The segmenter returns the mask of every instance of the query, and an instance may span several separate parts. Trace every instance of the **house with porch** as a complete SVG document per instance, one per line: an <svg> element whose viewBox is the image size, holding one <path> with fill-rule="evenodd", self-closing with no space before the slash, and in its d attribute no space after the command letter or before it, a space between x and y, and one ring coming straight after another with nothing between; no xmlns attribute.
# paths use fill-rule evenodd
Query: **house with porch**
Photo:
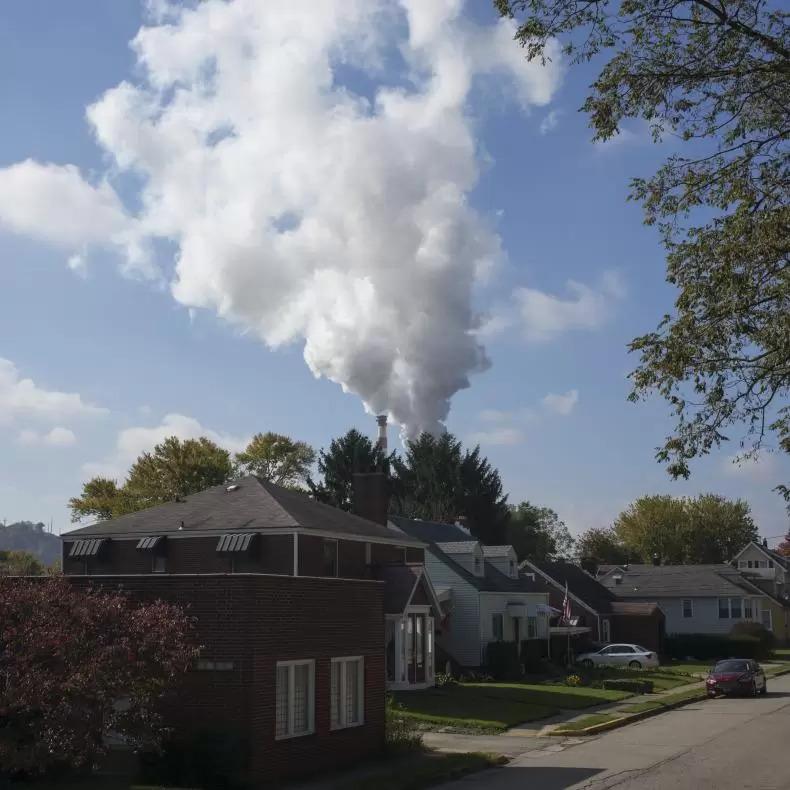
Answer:
<svg viewBox="0 0 790 790"><path fill-rule="evenodd" d="M557 623L552 626L552 636L557 644L553 652L556 654L563 649L562 640L567 638L598 643L622 642L639 644L658 653L662 652L665 632L665 621L663 613L654 600L621 601L614 592L578 565L563 561L547 561L537 562L526 560L521 565L522 571L530 572L546 582L550 591L550 605L555 610L562 610L567 588L571 615L569 623ZM578 652L572 644L572 652Z"/></svg>
<svg viewBox="0 0 790 790"><path fill-rule="evenodd" d="M242 773L250 783L271 782L358 762L384 747L385 688L422 688L433 684L435 657L434 625L442 610L424 566L424 542L386 526L386 504L380 503L381 476L360 476L359 513L349 513L316 502L305 494L288 490L252 476L147 509L71 531L62 536L63 571L73 582L125 590L137 600L164 599L183 604L196 619L202 654L187 678L185 692L167 715L178 738L186 738L207 726L239 734L248 757Z"/></svg>
<svg viewBox="0 0 790 790"><path fill-rule="evenodd" d="M393 530L426 544L425 568L443 609L443 620L437 635L439 653L457 669L475 669L485 665L487 645L491 642L506 641L534 650L533 655L545 656L548 652L550 610L548 604L548 593L544 585L533 577L520 574L513 546L484 546L459 525L441 523L391 516L390 525Z"/></svg>

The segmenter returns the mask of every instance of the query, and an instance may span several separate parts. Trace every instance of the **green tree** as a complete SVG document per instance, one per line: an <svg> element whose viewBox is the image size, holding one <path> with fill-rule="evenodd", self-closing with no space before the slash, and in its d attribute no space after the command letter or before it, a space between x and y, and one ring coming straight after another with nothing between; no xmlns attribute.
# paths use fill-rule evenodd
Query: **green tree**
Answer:
<svg viewBox="0 0 790 790"><path fill-rule="evenodd" d="M403 458L394 458L395 484L395 508L400 514L408 517L447 522L453 522L459 517L465 518L468 527L475 537L487 544L501 544L506 541L509 510L498 471L480 453L479 447L464 451L461 442L448 432L438 438L426 433L408 443Z"/></svg>
<svg viewBox="0 0 790 790"><path fill-rule="evenodd" d="M90 480L84 484L82 495L69 500L73 522L88 517L103 520L196 493L209 487L227 482L234 473L229 453L205 437L183 440L173 436L156 445L153 451L144 453L133 464L124 485L118 486L115 481L99 477Z"/></svg>
<svg viewBox="0 0 790 790"><path fill-rule="evenodd" d="M287 436L271 432L255 434L243 452L237 453L235 457L239 470L245 474L253 474L278 485L293 488L302 488L316 459L315 450L305 442L296 441Z"/></svg>
<svg viewBox="0 0 790 790"><path fill-rule="evenodd" d="M616 519L614 527L617 537L632 559L636 557L649 563L656 554L666 564L691 564L727 562L750 541L757 539L758 530L751 516L748 504L741 500L732 501L718 495L706 494L693 498L677 498L669 496L646 496L637 500Z"/></svg>
<svg viewBox="0 0 790 790"><path fill-rule="evenodd" d="M0 576L39 576L45 574L46 568L35 555L25 551L14 551L0 550Z"/></svg>
<svg viewBox="0 0 790 790"><path fill-rule="evenodd" d="M759 452L767 435L774 434L783 450L790 453L790 407L785 403L790 385L790 122L790 17L780 3L757 0L627 0L619 4L604 0L494 0L501 14L521 16L517 36L529 59L546 57L554 39L561 39L571 63L603 58L603 65L582 108L589 114L595 141L613 137L627 118L649 123L655 140L670 134L680 147L650 179L634 178L630 196L643 204L646 224L657 224L667 253L667 280L679 289L674 312L663 317L657 329L634 340L630 348L640 354L640 365L632 375L632 401L655 392L669 400L678 424L656 455L674 477L690 475L689 462L727 440L731 430L740 430L745 455ZM790 503L790 486L778 486Z"/></svg>
<svg viewBox="0 0 790 790"><path fill-rule="evenodd" d="M381 469L388 474L392 456L387 456L378 445L355 429L351 429L343 436L331 441L329 449L320 451L317 465L320 478L317 482L308 476L306 483L316 500L347 511L353 508L353 477L355 473L368 473Z"/></svg>
<svg viewBox="0 0 790 790"><path fill-rule="evenodd" d="M519 560L548 561L570 557L573 552L574 541L564 522L560 520L556 512L550 508L536 506L525 500L518 505L510 507L510 517L507 532L507 542L514 547Z"/></svg>
<svg viewBox="0 0 790 790"><path fill-rule="evenodd" d="M576 542L576 553L581 561L590 560L595 566L606 564L620 565L629 562L629 555L627 549L623 546L614 529L610 528L590 528L580 535Z"/></svg>

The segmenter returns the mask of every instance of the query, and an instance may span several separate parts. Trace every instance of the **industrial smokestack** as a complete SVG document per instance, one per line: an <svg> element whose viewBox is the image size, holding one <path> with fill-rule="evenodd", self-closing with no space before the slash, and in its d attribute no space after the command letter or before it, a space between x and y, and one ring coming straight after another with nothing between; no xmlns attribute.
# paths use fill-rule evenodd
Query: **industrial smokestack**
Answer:
<svg viewBox="0 0 790 790"><path fill-rule="evenodd" d="M387 429L387 424L388 418L386 414L376 416L376 420L378 427L378 433L377 444L380 449L386 454L388 448Z"/></svg>

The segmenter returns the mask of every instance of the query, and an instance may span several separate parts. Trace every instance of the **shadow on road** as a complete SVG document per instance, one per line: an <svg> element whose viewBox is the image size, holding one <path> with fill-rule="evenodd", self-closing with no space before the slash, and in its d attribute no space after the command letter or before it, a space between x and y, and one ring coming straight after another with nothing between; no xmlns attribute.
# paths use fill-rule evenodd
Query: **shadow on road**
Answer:
<svg viewBox="0 0 790 790"><path fill-rule="evenodd" d="M599 768L557 767L532 766L518 766L507 766L495 771L489 771L467 777L444 787L474 788L479 787L488 790L524 790L524 788L535 788L535 790L564 790L604 772Z"/></svg>

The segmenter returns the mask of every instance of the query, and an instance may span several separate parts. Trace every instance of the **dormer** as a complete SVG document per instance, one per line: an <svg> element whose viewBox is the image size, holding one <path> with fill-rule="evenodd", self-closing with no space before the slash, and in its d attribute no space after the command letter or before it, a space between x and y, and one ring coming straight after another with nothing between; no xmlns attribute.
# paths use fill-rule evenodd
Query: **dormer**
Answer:
<svg viewBox="0 0 790 790"><path fill-rule="evenodd" d="M510 578L518 579L518 567L517 554L511 545L500 545L498 546L483 546L482 550L485 560L489 562L499 571Z"/></svg>
<svg viewBox="0 0 790 790"><path fill-rule="evenodd" d="M480 545L477 541L462 541L443 543L436 543L437 547L445 554L449 556L466 570L477 577L482 577L486 574L484 568L485 560L484 555Z"/></svg>

